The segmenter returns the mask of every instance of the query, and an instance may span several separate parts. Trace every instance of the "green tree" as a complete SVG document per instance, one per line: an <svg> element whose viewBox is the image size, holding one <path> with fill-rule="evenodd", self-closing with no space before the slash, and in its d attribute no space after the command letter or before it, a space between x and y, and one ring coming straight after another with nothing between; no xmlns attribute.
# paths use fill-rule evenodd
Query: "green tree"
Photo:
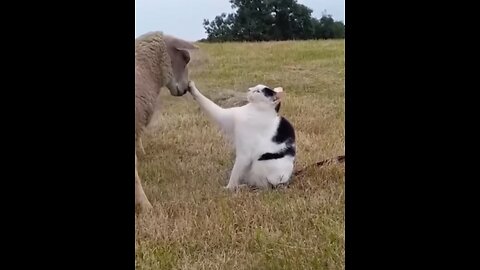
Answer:
<svg viewBox="0 0 480 270"><path fill-rule="evenodd" d="M233 28L232 27L236 40L254 41L271 40L270 30L273 20L268 3L268 1L254 0L229 0L232 4L232 8L237 9L237 11L234 17L235 21Z"/></svg>
<svg viewBox="0 0 480 270"><path fill-rule="evenodd" d="M272 39L278 40L301 39L306 39L311 38L314 32L313 25L311 19L311 14L313 11L309 8L296 2L296 0L276 0L274 1L269 1L270 14L273 18L273 22L271 34Z"/></svg>
<svg viewBox="0 0 480 270"><path fill-rule="evenodd" d="M333 38L344 38L344 26L342 22L335 22L331 15L324 14L320 20L311 17L313 11L309 8L301 4L298 4L296 0L229 0L235 13L228 14L223 13L217 17L212 21L205 19L203 23L205 29L208 36L206 41L260 41L277 40Z"/></svg>
<svg viewBox="0 0 480 270"><path fill-rule="evenodd" d="M334 29L334 38L345 38L345 27L344 23L340 21L336 21L333 27Z"/></svg>
<svg viewBox="0 0 480 270"><path fill-rule="evenodd" d="M228 16L223 12L220 16L216 16L214 20L210 22L208 19L204 19L203 24L207 34L208 35L207 40L210 41L230 41L234 40L234 33L232 30L234 24L235 18L234 14L229 14Z"/></svg>
<svg viewBox="0 0 480 270"><path fill-rule="evenodd" d="M319 39L345 38L345 27L342 21L335 21L331 15L328 15L326 11L324 11L320 20L313 18L312 20L314 27L314 38Z"/></svg>

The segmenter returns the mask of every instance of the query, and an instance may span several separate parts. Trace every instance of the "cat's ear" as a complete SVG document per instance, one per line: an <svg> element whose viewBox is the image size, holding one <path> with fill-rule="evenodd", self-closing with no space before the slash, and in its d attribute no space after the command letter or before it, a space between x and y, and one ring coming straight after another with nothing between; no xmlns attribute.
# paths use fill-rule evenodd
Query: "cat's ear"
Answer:
<svg viewBox="0 0 480 270"><path fill-rule="evenodd" d="M284 97L285 93L282 87L277 87L273 89L276 94L277 100L280 100Z"/></svg>

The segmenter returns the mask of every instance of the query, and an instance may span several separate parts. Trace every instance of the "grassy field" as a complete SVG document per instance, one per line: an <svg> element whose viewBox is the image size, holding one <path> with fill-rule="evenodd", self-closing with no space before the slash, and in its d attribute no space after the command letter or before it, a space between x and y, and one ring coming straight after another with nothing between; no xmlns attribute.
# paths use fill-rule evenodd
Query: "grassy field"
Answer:
<svg viewBox="0 0 480 270"><path fill-rule="evenodd" d="M144 137L145 156L139 156L139 172L147 195L154 206L154 212L136 218L136 269L344 269L345 239L344 228L345 198L344 194L345 172L343 163L307 170L305 174L296 178L290 188L270 191L242 191L231 193L224 190L234 159L233 151L216 128L199 109L189 94L182 97L172 97L165 88L161 94L160 109ZM190 66L190 77L204 94L225 107L241 104L247 88L260 83L274 87L282 86L287 93L280 112L295 126L297 137L297 169L324 159L344 154L344 117L345 107L344 80L345 74L344 41L294 41L288 42L199 44L200 50L193 54Z"/></svg>

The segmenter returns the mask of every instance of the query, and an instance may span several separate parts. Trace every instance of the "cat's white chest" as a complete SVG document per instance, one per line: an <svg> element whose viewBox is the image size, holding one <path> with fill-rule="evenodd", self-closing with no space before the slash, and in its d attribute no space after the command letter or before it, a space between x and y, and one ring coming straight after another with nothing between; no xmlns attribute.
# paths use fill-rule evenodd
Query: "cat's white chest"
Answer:
<svg viewBox="0 0 480 270"><path fill-rule="evenodd" d="M235 118L235 144L237 152L241 152L248 155L254 156L271 150L272 146L271 138L275 135L278 124L278 118L273 115L260 112L253 110L243 110L238 113Z"/></svg>

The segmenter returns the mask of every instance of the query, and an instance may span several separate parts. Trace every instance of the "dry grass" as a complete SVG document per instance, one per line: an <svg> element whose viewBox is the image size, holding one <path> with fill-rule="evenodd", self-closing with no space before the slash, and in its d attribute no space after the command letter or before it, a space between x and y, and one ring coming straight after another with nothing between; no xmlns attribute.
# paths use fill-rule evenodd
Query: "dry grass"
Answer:
<svg viewBox="0 0 480 270"><path fill-rule="evenodd" d="M146 156L140 157L139 170L147 194L154 206L154 212L136 218L136 269L344 269L344 201L344 166L336 164L312 170L294 180L290 188L272 191L240 191L233 194L223 190L233 165L234 153L214 126L201 112L190 96L172 97L166 91L162 91L161 109L144 137ZM260 83L272 86L282 86L287 95L280 112L291 121L296 128L298 153L296 167L301 168L309 164L344 153L344 41L304 41L296 42L200 44L201 49L192 56L191 78L203 93L224 106L241 105L247 87Z"/></svg>

